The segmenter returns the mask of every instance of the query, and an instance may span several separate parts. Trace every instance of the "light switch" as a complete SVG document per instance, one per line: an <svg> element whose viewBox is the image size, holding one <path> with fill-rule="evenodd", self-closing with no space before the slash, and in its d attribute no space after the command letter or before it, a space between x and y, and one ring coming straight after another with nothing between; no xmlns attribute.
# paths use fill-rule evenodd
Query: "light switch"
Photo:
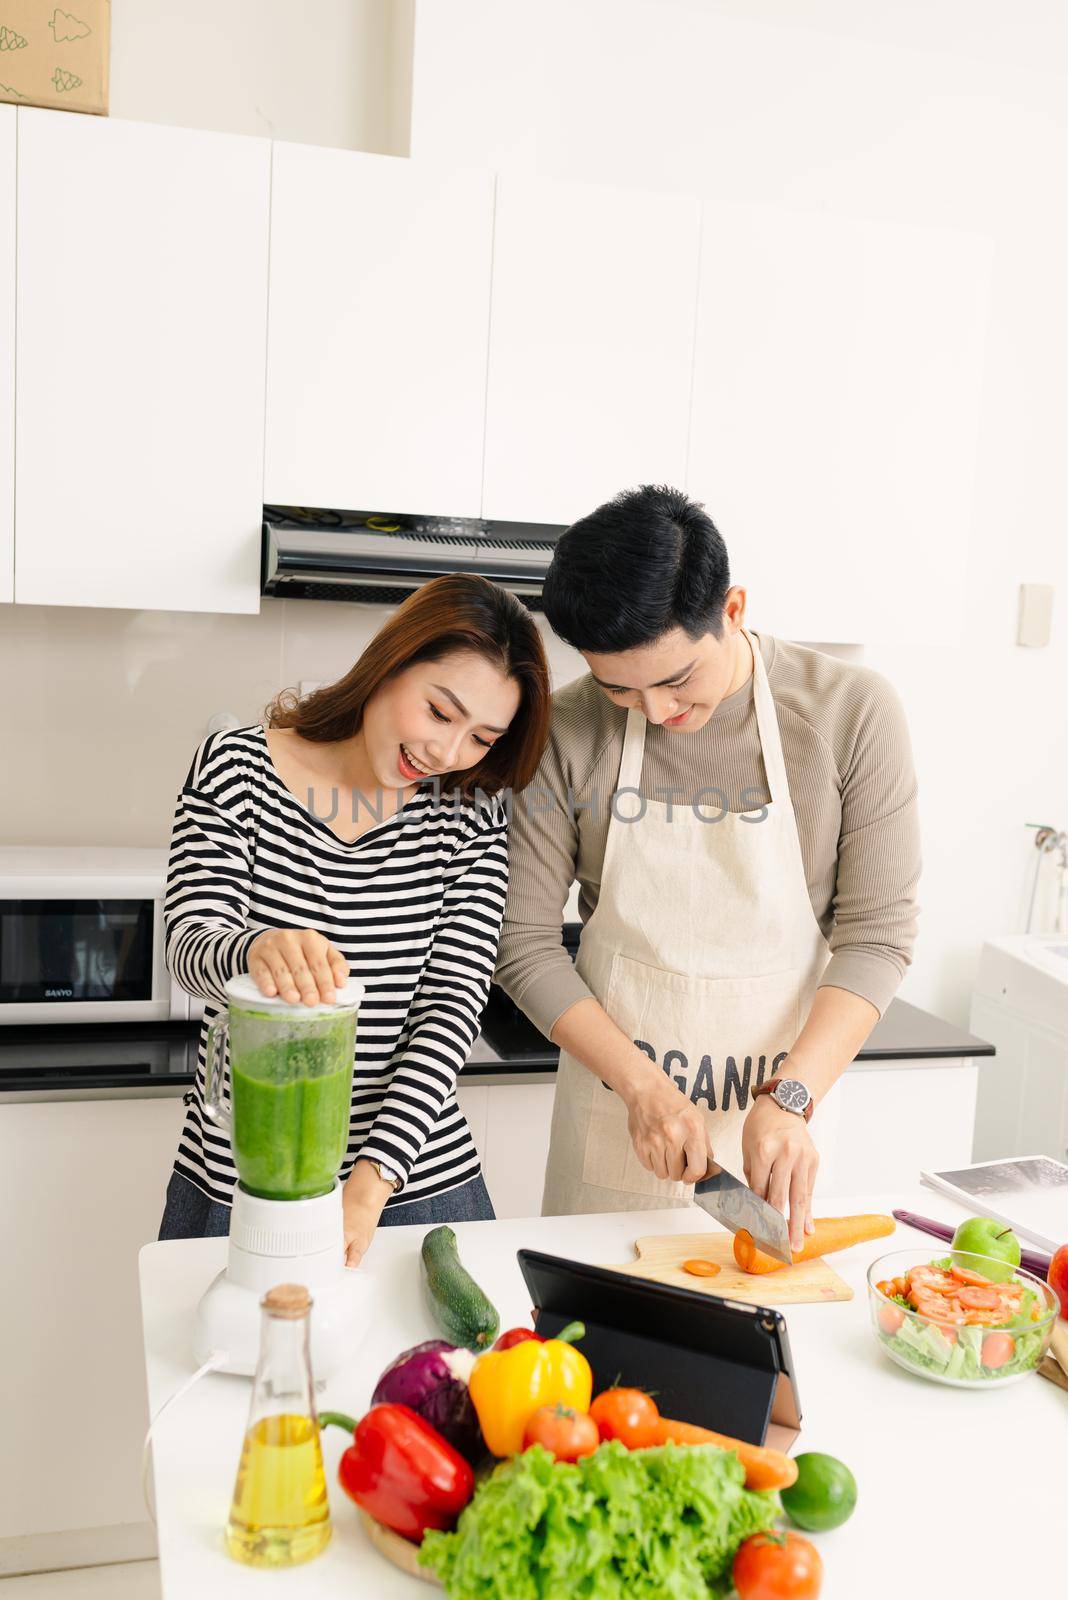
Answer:
<svg viewBox="0 0 1068 1600"><path fill-rule="evenodd" d="M1050 644L1054 590L1053 585L1024 583L1020 585L1020 598L1017 643L1022 646L1033 647L1042 647Z"/></svg>

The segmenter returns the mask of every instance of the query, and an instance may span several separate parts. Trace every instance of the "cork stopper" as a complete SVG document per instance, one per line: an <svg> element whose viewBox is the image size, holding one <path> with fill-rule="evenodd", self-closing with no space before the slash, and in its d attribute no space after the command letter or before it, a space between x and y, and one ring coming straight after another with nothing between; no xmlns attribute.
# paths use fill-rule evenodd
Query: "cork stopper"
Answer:
<svg viewBox="0 0 1068 1600"><path fill-rule="evenodd" d="M273 1316L285 1319L297 1319L307 1314L312 1304L309 1292L305 1286L296 1284L281 1284L270 1289L264 1297L261 1303L262 1308Z"/></svg>

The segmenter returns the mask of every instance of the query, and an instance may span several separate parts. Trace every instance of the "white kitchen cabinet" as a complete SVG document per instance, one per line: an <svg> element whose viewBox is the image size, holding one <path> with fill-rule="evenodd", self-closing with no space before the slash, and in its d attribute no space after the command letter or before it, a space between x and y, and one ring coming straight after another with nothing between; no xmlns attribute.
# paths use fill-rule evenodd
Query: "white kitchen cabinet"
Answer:
<svg viewBox="0 0 1068 1600"><path fill-rule="evenodd" d="M485 1147L483 1154L484 1177L498 1218L540 1216L555 1086L554 1074L550 1081L530 1084L509 1084L488 1089Z"/></svg>
<svg viewBox="0 0 1068 1600"><path fill-rule="evenodd" d="M487 1102L490 1091L488 1087L477 1083L465 1084L461 1082L457 1088L457 1100L461 1111L467 1121L475 1145L481 1159L485 1160L487 1118Z"/></svg>
<svg viewBox="0 0 1068 1600"><path fill-rule="evenodd" d="M1068 1050L1064 1028L1049 1027L1044 1017L1022 1014L995 997L976 993L971 1003L970 1028L997 1046L997 1055L984 1061L980 1068L974 1142L969 1161L989 1161L1013 1156L1043 1154L1062 1162L1068 1159Z"/></svg>
<svg viewBox="0 0 1068 1600"><path fill-rule="evenodd" d="M499 176L497 181L483 507L485 517L569 524L622 489L645 482L664 482L684 487L700 241L700 204L696 198Z"/></svg>
<svg viewBox="0 0 1068 1600"><path fill-rule="evenodd" d="M905 1192L918 1182L920 1171L967 1165L971 1159L979 1070L975 1059L939 1059L858 1063L848 1070L841 1081L841 1117L833 1160L833 1186L825 1192L836 1194L860 1192ZM819 1145L818 1109L813 1120L813 1136Z"/></svg>
<svg viewBox="0 0 1068 1600"><path fill-rule="evenodd" d="M15 265L16 109L3 104L0 108L0 603L14 600L14 410L15 388Z"/></svg>
<svg viewBox="0 0 1068 1600"><path fill-rule="evenodd" d="M259 610L259 556L262 496L270 145L262 139L20 108L18 141L16 479L15 599L25 603L251 613Z"/></svg>
<svg viewBox="0 0 1068 1600"><path fill-rule="evenodd" d="M706 506L728 544L732 581L748 588L752 625L797 639L865 642L900 636L904 618L914 611L918 588L930 598L938 640L952 644L961 628L989 304L992 240L961 232L759 207L719 208L705 217L687 489Z"/></svg>
<svg viewBox="0 0 1068 1600"><path fill-rule="evenodd" d="M0 1572L66 1565L70 1549L86 1564L150 1555L153 1541L140 1486L141 1449L148 1420L140 1347L137 1258L141 1246L156 1239L185 1109L180 1095L156 1098L0 1103L0 1195L5 1223L4 1365L8 1376L4 1404L4 1447L0 1457Z"/></svg>
<svg viewBox="0 0 1068 1600"><path fill-rule="evenodd" d="M492 173L438 170L433 164L280 142L273 151L265 489L269 503L478 517L480 507L493 205Z"/></svg>
<svg viewBox="0 0 1068 1600"><path fill-rule="evenodd" d="M555 1085L555 1073L546 1082L481 1084L460 1082L456 1096L465 1115L482 1162L484 1179L498 1218L540 1215Z"/></svg>

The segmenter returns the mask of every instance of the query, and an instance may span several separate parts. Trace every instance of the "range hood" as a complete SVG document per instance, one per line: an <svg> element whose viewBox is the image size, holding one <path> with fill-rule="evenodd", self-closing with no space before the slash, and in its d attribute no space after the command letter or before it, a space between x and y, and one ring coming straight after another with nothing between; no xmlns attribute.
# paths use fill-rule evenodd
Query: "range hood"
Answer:
<svg viewBox="0 0 1068 1600"><path fill-rule="evenodd" d="M261 562L261 593L267 596L398 604L428 579L447 573L464 572L485 576L520 597L531 609L539 609L544 576L565 526L404 514L270 505L264 507Z"/></svg>

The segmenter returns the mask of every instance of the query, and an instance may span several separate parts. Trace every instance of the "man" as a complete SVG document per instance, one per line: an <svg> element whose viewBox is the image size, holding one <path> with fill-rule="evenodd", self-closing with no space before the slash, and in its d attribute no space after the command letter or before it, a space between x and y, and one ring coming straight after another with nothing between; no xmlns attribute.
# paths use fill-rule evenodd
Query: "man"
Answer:
<svg viewBox="0 0 1068 1600"><path fill-rule="evenodd" d="M590 672L555 694L552 735L536 781L513 805L510 884L496 979L561 1051L543 1206L545 1214L686 1205L712 1154L786 1214L795 1250L811 1227L811 1200L821 1142L832 1154L836 1083L895 992L912 955L920 863L915 780L906 725L896 694L875 672L745 628L747 591L731 583L725 544L705 511L677 490L648 486L621 495L575 524L560 540L544 588L544 608L552 628L583 654ZM575 966L560 943L565 901L576 878L584 927Z"/></svg>

